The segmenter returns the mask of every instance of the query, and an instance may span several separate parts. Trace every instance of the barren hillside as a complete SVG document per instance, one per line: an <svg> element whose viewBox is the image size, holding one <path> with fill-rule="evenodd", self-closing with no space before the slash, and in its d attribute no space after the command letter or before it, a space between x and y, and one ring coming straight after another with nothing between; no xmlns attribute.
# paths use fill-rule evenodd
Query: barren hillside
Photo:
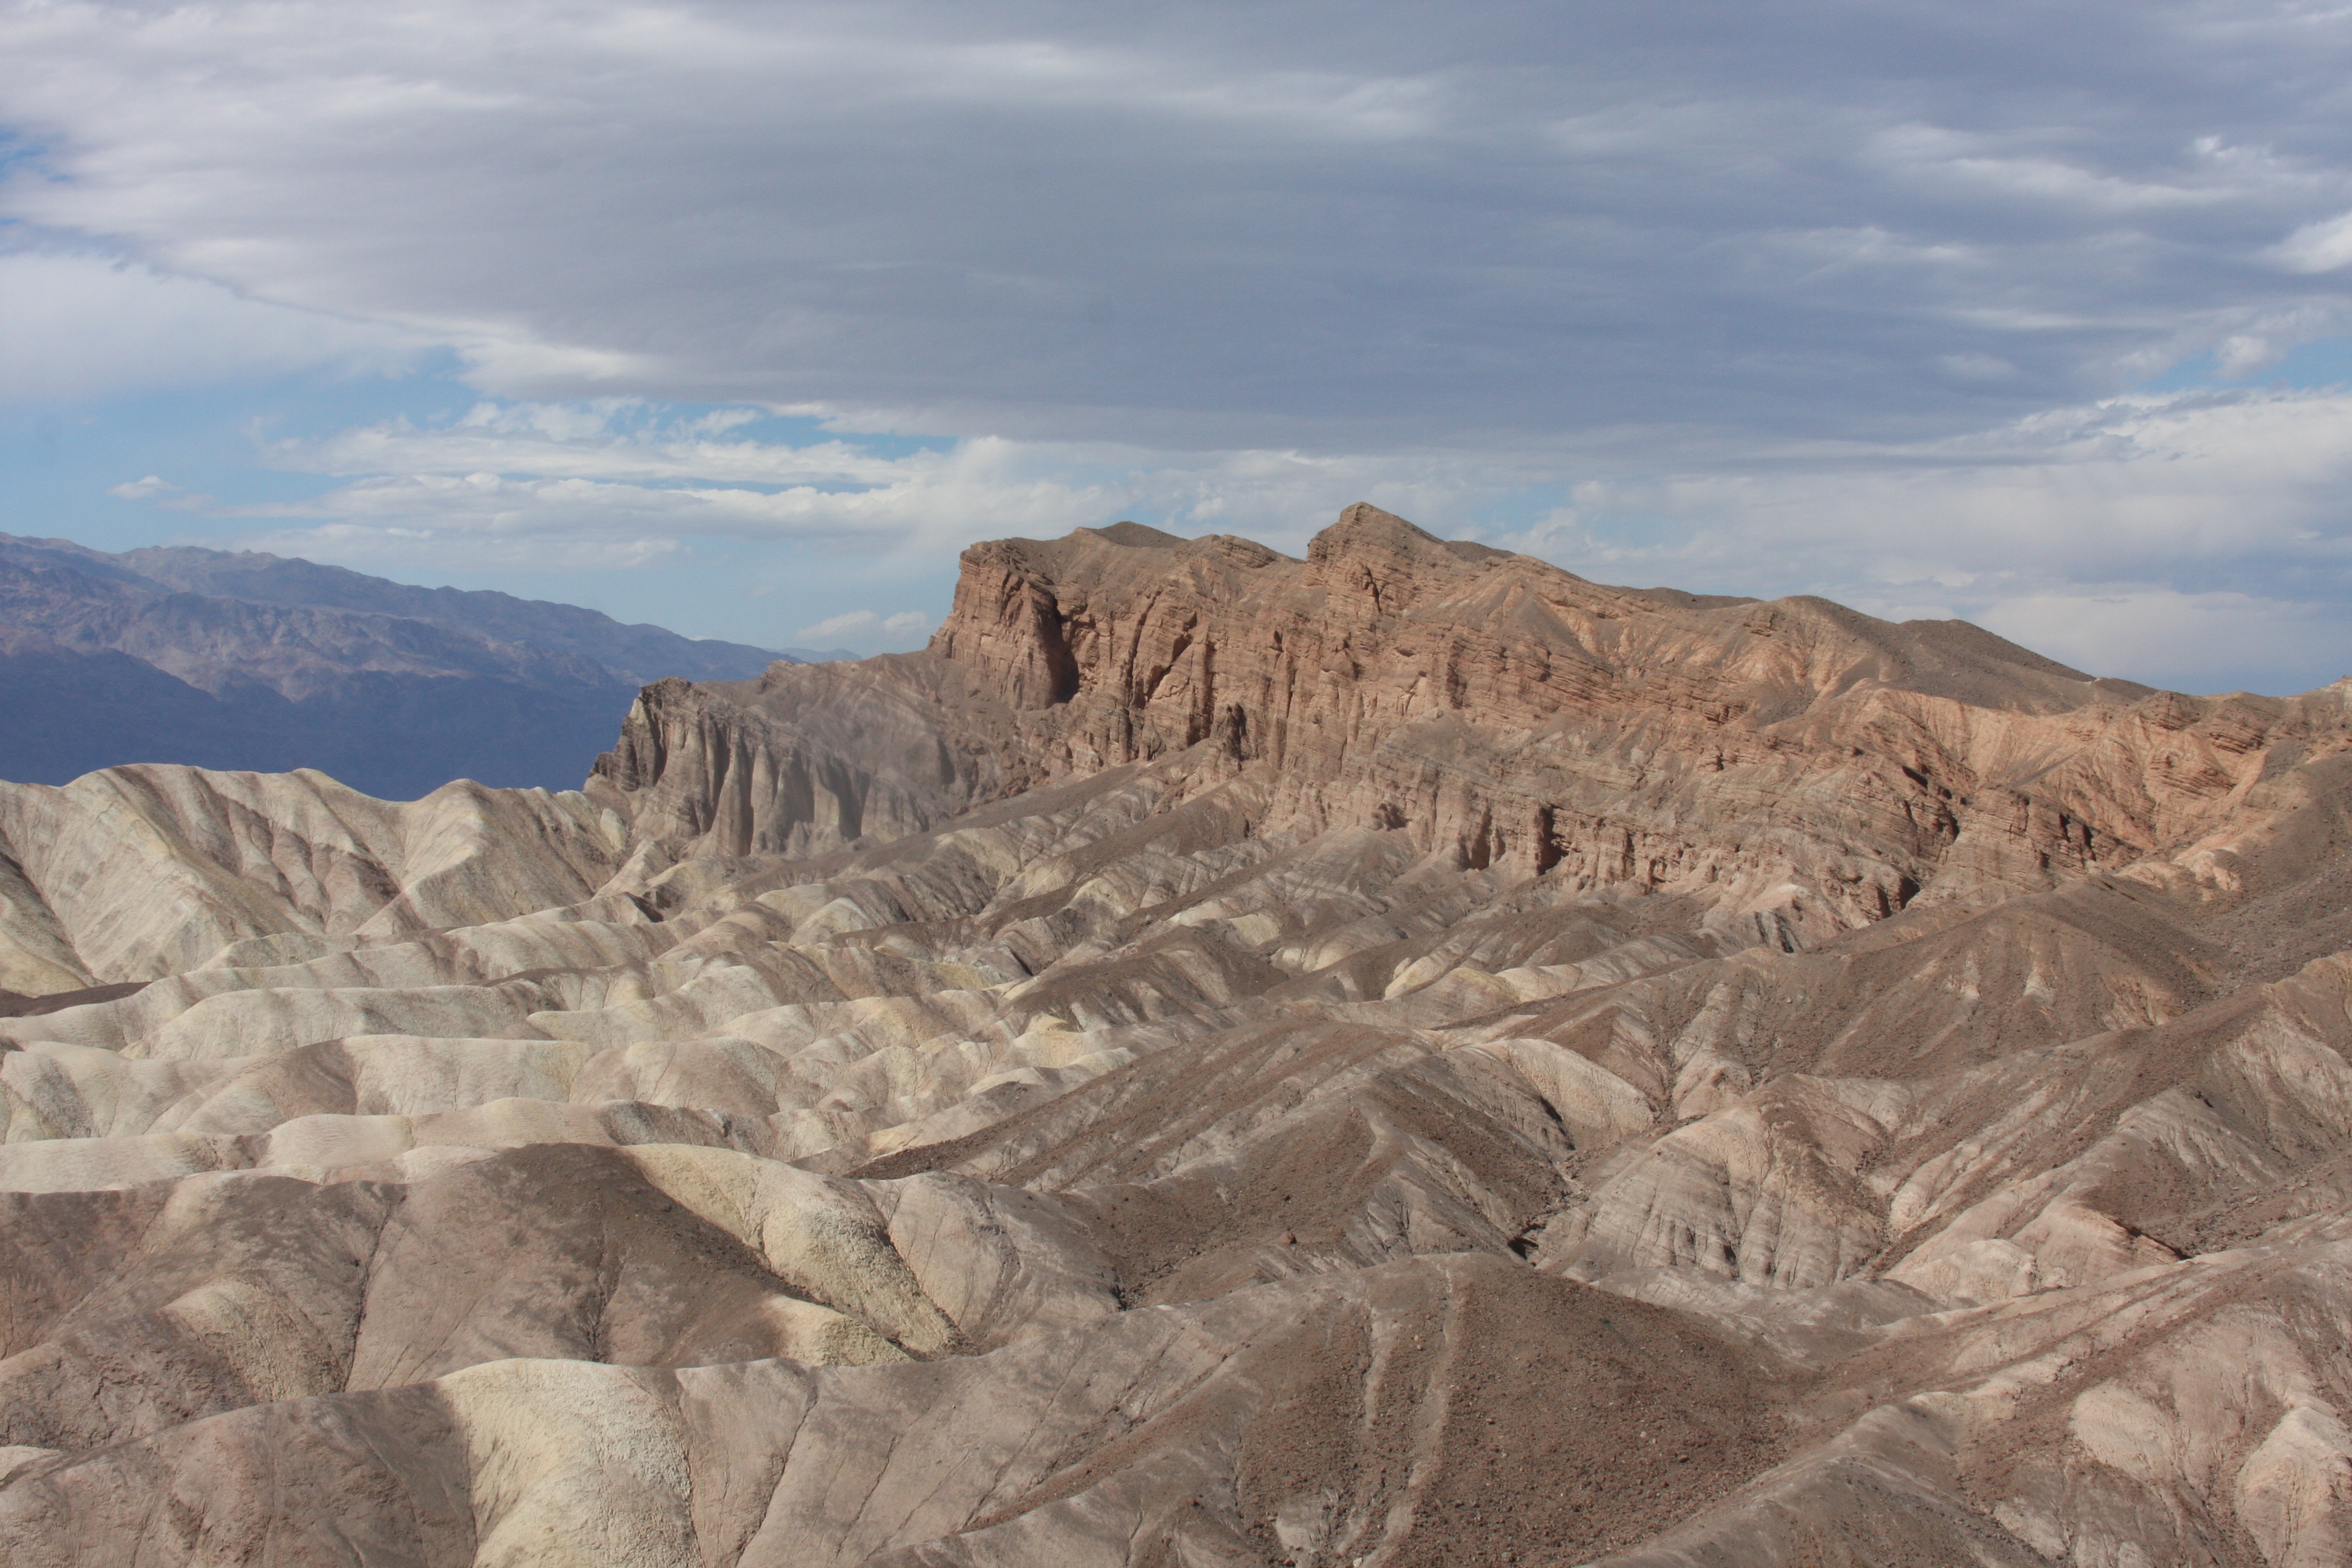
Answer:
<svg viewBox="0 0 2352 1568"><path fill-rule="evenodd" d="M2287 699L2183 696L2084 676L1960 623L1883 623L1835 605L1611 587L1353 507L1297 562L1237 538L1183 541L1131 524L969 550L951 617L925 653L647 687L583 793L450 788L394 805L324 778L133 766L0 795L0 1557L13 1564L1277 1565L1859 1563L2336 1565L2352 1550L2352 686Z"/></svg>

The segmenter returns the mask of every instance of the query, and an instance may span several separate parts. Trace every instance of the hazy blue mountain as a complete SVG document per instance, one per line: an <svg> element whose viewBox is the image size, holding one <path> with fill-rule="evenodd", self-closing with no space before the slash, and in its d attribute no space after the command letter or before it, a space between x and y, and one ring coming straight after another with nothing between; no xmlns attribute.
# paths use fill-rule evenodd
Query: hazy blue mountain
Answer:
<svg viewBox="0 0 2352 1568"><path fill-rule="evenodd" d="M386 616L421 622L494 643L521 645L540 654L584 658L635 687L674 674L695 679L730 679L756 675L782 655L773 650L714 640L695 640L651 625L625 625L594 610L495 593L406 585L334 566L257 552L226 552L190 547L155 547L110 557L149 580L183 592L257 604Z"/></svg>
<svg viewBox="0 0 2352 1568"><path fill-rule="evenodd" d="M373 795L407 799L458 776L495 784L577 787L598 752L609 746L639 686L669 674L701 680L752 677L782 655L749 646L687 638L656 626L625 625L593 610L497 594L415 587L305 561L176 546L109 554L64 541L0 536L0 778L58 784L99 766L144 760L267 772L313 766Z"/></svg>

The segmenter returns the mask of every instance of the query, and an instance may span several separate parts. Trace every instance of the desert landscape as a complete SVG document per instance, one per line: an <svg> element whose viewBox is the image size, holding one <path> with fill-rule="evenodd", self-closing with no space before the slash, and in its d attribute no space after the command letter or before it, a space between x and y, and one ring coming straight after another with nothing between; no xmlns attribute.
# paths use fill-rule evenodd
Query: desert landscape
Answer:
<svg viewBox="0 0 2352 1568"><path fill-rule="evenodd" d="M1132 523L975 545L928 651L648 685L579 792L449 784L408 804L371 799L326 776L134 764L0 795L0 1560L16 1568L264 1563L562 1568L1917 1564L2331 1568L2352 1539L2352 681L2287 699L2192 696L2084 675L1960 621L1882 622L1830 603L1617 588L1353 505L1298 560L1231 535L1186 540Z"/></svg>

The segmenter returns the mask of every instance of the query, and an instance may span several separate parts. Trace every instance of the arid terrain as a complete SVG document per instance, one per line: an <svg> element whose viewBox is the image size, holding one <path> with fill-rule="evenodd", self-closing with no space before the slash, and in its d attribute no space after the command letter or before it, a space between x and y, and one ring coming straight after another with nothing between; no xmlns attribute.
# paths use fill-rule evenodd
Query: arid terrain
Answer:
<svg viewBox="0 0 2352 1568"><path fill-rule="evenodd" d="M2352 682L2287 699L2189 696L2084 676L1960 622L1884 623L1835 605L1611 587L1355 506L1296 561L1235 537L1181 540L1132 523L967 551L953 613L926 652L646 687L582 793L451 786L389 805L325 777L138 765L0 795L0 1563L557 1568L1370 1568L1479 1564L2336 1567L2352 1537Z"/></svg>

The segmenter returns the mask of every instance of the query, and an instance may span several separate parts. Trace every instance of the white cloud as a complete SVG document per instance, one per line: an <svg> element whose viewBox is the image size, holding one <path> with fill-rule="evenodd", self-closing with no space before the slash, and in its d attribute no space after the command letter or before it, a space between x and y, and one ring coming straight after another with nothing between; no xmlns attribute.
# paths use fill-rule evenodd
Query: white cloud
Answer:
<svg viewBox="0 0 2352 1568"><path fill-rule="evenodd" d="M1892 617L1964 616L2100 672L2181 687L2300 689L2342 674L2329 616L2352 626L2352 391L2238 390L2135 396L2062 408L1944 441L1792 447L1732 462L1645 470L1500 450L1333 458L1279 451L1160 453L1096 445L971 440L887 455L847 437L801 444L755 438L761 410L682 409L623 401L565 405L484 404L437 427L394 423L263 448L272 460L341 481L310 500L228 507L149 476L112 493L254 525L236 543L416 577L462 570L597 568L690 563L727 542L793 542L905 574L937 572L972 537L1055 534L1129 515L1187 531L1239 531L1294 552L1346 502L1369 498L1444 534L1476 534L1602 580L1752 594L1817 593ZM920 612L859 610L818 616L791 640L910 646L931 624ZM1565 499L1517 524L1496 520L1548 490Z"/></svg>
<svg viewBox="0 0 2352 1568"><path fill-rule="evenodd" d="M1888 128L1874 138L1873 153L1911 179L1939 182L1999 196L2030 206L2050 206L2117 214L2197 207L2231 201L2244 182L2247 171L2210 158L2186 161L2176 181L2146 181L2101 172L2032 146L2046 136L1969 132L1937 124L1910 122Z"/></svg>
<svg viewBox="0 0 2352 1568"><path fill-rule="evenodd" d="M614 430L604 422L613 410L499 405L434 431L403 425L347 432L314 445L276 443L264 452L279 468L346 476L348 480L308 500L215 507L214 516L331 522L312 542L297 529L272 535L280 544L322 550L370 526L417 540L677 541L693 539L831 541L864 552L951 549L976 533L1026 530L1058 533L1094 521L1119 501L1115 489L1087 480L1083 462L1064 452L982 438L885 458L842 441L806 446L683 437L693 419Z"/></svg>
<svg viewBox="0 0 2352 1568"><path fill-rule="evenodd" d="M796 447L726 437L762 411L744 407L680 414L630 398L566 403L482 402L453 423L424 429L402 420L346 430L316 441L277 441L265 451L271 466L293 471L346 475L373 472L424 474L516 473L629 482L698 480L762 484L886 482L902 469L846 440Z"/></svg>
<svg viewBox="0 0 2352 1568"><path fill-rule="evenodd" d="M644 536L606 538L470 531L430 528L331 522L307 528L257 531L202 542L220 547L255 550L345 565L404 580L439 584L457 574L626 571L686 562L688 548L677 539Z"/></svg>
<svg viewBox="0 0 2352 1568"><path fill-rule="evenodd" d="M795 445L743 435L764 410L677 408L627 399L562 404L480 403L458 418L428 427L400 420L260 447L270 467L341 481L305 500L232 503L189 496L158 479L119 487L110 493L272 526L243 536L257 547L380 566L406 551L421 561L502 559L542 546L555 558L600 560L613 549L649 552L693 540L805 541L856 553L940 556L982 535L1055 535L1134 513L1184 526L1244 531L1295 549L1337 507L1369 494L1399 510L1457 516L1471 499L1540 479L1552 470L1504 454L1408 454L1341 458L1275 451L1170 453L1102 444L1019 442L983 437L887 455L849 437Z"/></svg>
<svg viewBox="0 0 2352 1568"><path fill-rule="evenodd" d="M2303 689L2345 674L2352 641L2335 628L2352 625L2352 393L2272 391L2139 396L2054 411L1952 441L1821 450L1776 467L1649 476L1578 486L1567 508L1496 540L1603 579L1758 595L1816 592L1882 616L1969 617L2065 661L2107 674L2203 690L2249 684L2273 690Z"/></svg>
<svg viewBox="0 0 2352 1568"><path fill-rule="evenodd" d="M878 628L882 618L870 610L858 610L839 615L800 628L793 635L797 640L814 643L830 642L853 634L861 634Z"/></svg>
<svg viewBox="0 0 2352 1568"><path fill-rule="evenodd" d="M799 0L519 0L487 16L447 0L231 0L199 7L78 3L0 7L0 120L18 133L0 183L0 218L62 247L45 260L0 256L1 375L23 399L394 362L421 342L453 352L483 402L450 422L375 421L261 449L265 464L320 479L321 494L256 506L152 489L143 498L248 527L271 547L396 571L692 562L777 540L869 578L769 603L780 625L901 599L884 571L940 573L962 542L1117 519L1249 533L1292 551L1341 503L1369 498L1448 533L1484 529L1592 574L1766 594L1801 588L1902 612L1976 614L2054 628L2079 612L2126 640L2177 608L2203 669L2294 671L2295 605L2347 605L2347 405L2335 394L2118 396L2184 363L2245 379L2352 325L2352 158L2339 94L2352 69L2352 14L2271 0L2218 8L2076 0L2053 7L1717 8L1696 46L1685 14L1607 5L1285 7L1209 0L1177 8L931 0L854 8ZM776 410L823 418L832 438L762 436ZM142 454L90 488L157 467Z"/></svg>
<svg viewBox="0 0 2352 1568"><path fill-rule="evenodd" d="M1945 441L1786 448L1735 462L1644 470L1502 451L1331 458L1267 451L1156 453L1100 446L972 440L887 456L847 437L799 445L751 438L740 410L679 411L636 404L483 405L443 426L383 426L266 449L293 468L337 473L343 481L310 501L208 509L214 516L276 522L248 543L352 563L585 564L690 558L696 541L799 541L853 556L940 563L971 537L1055 534L1130 515L1190 531L1241 531L1295 552L1346 501L1369 498L1444 533L1475 532L1601 579L1757 594L1817 592L1883 615L1957 615L2053 626L2054 605L2127 601L2146 619L2175 595L2238 594L2229 604L2352 602L2352 392L2246 390L2135 396L2059 409ZM2264 633L2249 611L2229 637L2182 637L2155 663L2129 638L2104 661L2069 639L2057 656L2139 679L2231 685L2231 668L2291 685L2329 646L2293 629L2298 610ZM1568 500L1521 525L1481 521L1549 488ZM186 504L158 479L117 490ZM2220 626L2220 600L2200 600L2198 626ZM859 611L893 636L923 628ZM2304 587L2280 595L2262 581L2285 573ZM345 472L362 461L387 464L389 472ZM2087 609L2085 625L2124 624Z"/></svg>
<svg viewBox="0 0 2352 1568"><path fill-rule="evenodd" d="M2276 363L2281 356L2281 349L2266 338L2250 333L2240 333L2226 338L2214 349L2216 367L2223 377L2234 380L2244 379Z"/></svg>
<svg viewBox="0 0 2352 1568"><path fill-rule="evenodd" d="M919 644L930 626L930 617L921 611L908 611L884 616L871 610L862 609L840 614L801 627L791 637L795 645L823 649L843 644L863 649L900 648Z"/></svg>
<svg viewBox="0 0 2352 1568"><path fill-rule="evenodd" d="M2272 253L2290 271L2311 274L2333 271L2352 264L2352 212L2299 228Z"/></svg>
<svg viewBox="0 0 2352 1568"><path fill-rule="evenodd" d="M401 368L415 357L422 343L398 331L245 300L218 284L164 274L84 251L0 253L0 402L74 402L108 395L258 380L306 370L379 371Z"/></svg>
<svg viewBox="0 0 2352 1568"><path fill-rule="evenodd" d="M1931 4L1851 17L1770 7L1710 13L1703 47L1682 15L1598 5L1273 8L1213 0L1177 9L913 0L881 7L648 0L516 0L491 20L450 0L227 0L204 7L78 4L0 10L0 113L24 135L0 213L314 313L387 323L456 348L478 385L510 396L645 395L880 410L923 430L1193 450L1296 446L1337 452L1588 440L1917 438L2114 390L2150 359L2210 350L2254 314L2345 302L2333 279L2352 188L2335 87L2352 68L2352 19L2279 1L2212 11L2080 0L2054 10ZM2257 236L2294 235L2265 268Z"/></svg>
<svg viewBox="0 0 2352 1568"><path fill-rule="evenodd" d="M203 513L212 510L216 504L213 496L191 490L151 474L141 479L108 488L104 493L115 499L136 501L149 501L160 507L174 510Z"/></svg>

